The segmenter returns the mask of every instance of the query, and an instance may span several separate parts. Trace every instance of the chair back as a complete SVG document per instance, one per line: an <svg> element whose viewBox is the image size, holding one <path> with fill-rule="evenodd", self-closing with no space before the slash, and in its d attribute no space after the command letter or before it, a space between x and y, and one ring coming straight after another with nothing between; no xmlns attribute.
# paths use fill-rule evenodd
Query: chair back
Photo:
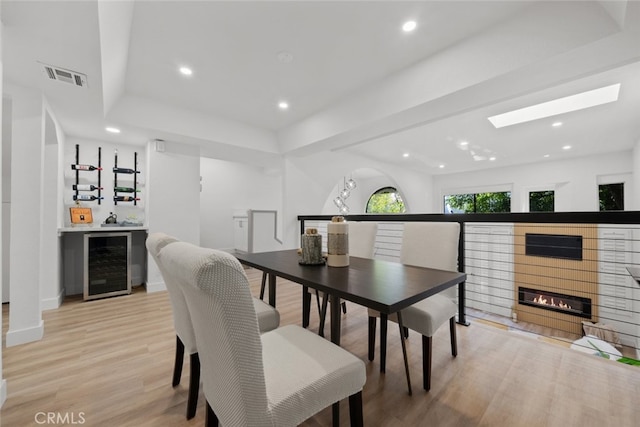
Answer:
<svg viewBox="0 0 640 427"><path fill-rule="evenodd" d="M400 259L403 264L452 271L458 271L458 250L460 234L460 224L455 222L407 222L404 226ZM453 300L456 296L456 286L441 292Z"/></svg>
<svg viewBox="0 0 640 427"><path fill-rule="evenodd" d="M198 343L203 379L203 390L208 402L223 426L273 425L268 408L262 353L262 347L257 318L253 303L248 280L238 260L229 254L218 250L203 248L184 242L177 242L166 247L158 254L166 268L172 272L183 292L188 306Z"/></svg>
<svg viewBox="0 0 640 427"><path fill-rule="evenodd" d="M378 226L377 222L348 222L349 250L349 255L365 258L373 258L375 250L375 242Z"/></svg>
<svg viewBox="0 0 640 427"><path fill-rule="evenodd" d="M197 348L194 331L185 298L182 292L177 285L172 277L171 272L166 269L162 261L159 257L159 253L168 245L179 241L178 239L163 233L156 232L149 235L146 241L146 246L153 259L157 265L163 278L169 294L172 307L174 322L174 327L188 354L192 354L198 352Z"/></svg>

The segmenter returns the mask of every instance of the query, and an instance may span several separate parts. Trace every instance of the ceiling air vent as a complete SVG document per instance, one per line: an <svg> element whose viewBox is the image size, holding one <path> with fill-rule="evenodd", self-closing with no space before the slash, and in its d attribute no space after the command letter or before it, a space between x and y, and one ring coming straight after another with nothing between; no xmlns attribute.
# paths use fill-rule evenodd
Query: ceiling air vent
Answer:
<svg viewBox="0 0 640 427"><path fill-rule="evenodd" d="M48 79L58 81L80 87L87 87L87 79L86 75L78 72L62 68L40 63L43 68L43 73Z"/></svg>

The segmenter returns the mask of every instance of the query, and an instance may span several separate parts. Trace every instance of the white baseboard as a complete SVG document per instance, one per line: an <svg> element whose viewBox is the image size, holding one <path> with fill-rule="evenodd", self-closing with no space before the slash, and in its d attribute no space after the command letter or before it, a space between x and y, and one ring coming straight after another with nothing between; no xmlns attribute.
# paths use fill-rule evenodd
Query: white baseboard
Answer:
<svg viewBox="0 0 640 427"><path fill-rule="evenodd" d="M64 289L62 290L61 290L57 297L43 299L41 302L42 306L42 310L50 310L59 308L62 303L64 299L65 293Z"/></svg>
<svg viewBox="0 0 640 427"><path fill-rule="evenodd" d="M1 408L6 400L7 393L6 392L6 380L2 379L1 383L0 384L0 408Z"/></svg>
<svg viewBox="0 0 640 427"><path fill-rule="evenodd" d="M6 347L9 347L26 343L41 340L43 336L44 328L43 322L44 321L40 320L39 325L34 327L26 328L18 330L9 330L6 334Z"/></svg>
<svg viewBox="0 0 640 427"><path fill-rule="evenodd" d="M164 291L166 290L166 286L164 282L160 281L162 282L150 283L146 283L146 285L145 285L147 293L151 293L155 292Z"/></svg>

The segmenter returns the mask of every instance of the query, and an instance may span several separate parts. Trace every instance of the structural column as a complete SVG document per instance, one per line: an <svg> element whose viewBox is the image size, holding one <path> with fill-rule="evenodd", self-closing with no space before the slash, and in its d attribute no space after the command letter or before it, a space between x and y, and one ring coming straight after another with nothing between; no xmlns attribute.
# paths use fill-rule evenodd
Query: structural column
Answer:
<svg viewBox="0 0 640 427"><path fill-rule="evenodd" d="M11 346L41 339L43 335L43 323L41 314L40 279L41 207L41 175L43 167L43 104L41 95L17 88L11 90L12 104L12 118L11 183L12 187L10 253L10 306L9 329L6 336L6 345ZM56 215L54 207L50 215Z"/></svg>

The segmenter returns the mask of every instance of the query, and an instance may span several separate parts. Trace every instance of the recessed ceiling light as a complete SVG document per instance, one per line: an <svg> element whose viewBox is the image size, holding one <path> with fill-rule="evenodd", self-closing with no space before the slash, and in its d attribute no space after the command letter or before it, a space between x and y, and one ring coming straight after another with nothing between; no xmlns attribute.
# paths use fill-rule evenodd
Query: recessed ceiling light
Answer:
<svg viewBox="0 0 640 427"><path fill-rule="evenodd" d="M570 145L566 145L561 148L564 150L570 150L572 147Z"/></svg>
<svg viewBox="0 0 640 427"><path fill-rule="evenodd" d="M466 146L468 145L468 141L461 141L460 144L462 146Z"/></svg>
<svg viewBox="0 0 640 427"><path fill-rule="evenodd" d="M496 159L496 157L492 156L493 157L489 157L490 162L491 161L495 161Z"/></svg>
<svg viewBox="0 0 640 427"><path fill-rule="evenodd" d="M188 67L184 66L183 66L179 68L180 73L186 76L191 76L193 73L192 69Z"/></svg>
<svg viewBox="0 0 640 427"><path fill-rule="evenodd" d="M120 129L113 127L107 127L104 129L108 132L117 134L121 132Z"/></svg>
<svg viewBox="0 0 640 427"><path fill-rule="evenodd" d="M279 62L284 63L291 63L294 59L294 57L292 53L287 51L282 51L277 53L276 57Z"/></svg>
<svg viewBox="0 0 640 427"><path fill-rule="evenodd" d="M595 106L617 101L619 95L620 83L561 98L497 115L488 118L495 128L499 128L561 114L588 108Z"/></svg>
<svg viewBox="0 0 640 427"><path fill-rule="evenodd" d="M561 127L563 124L563 122L558 122L560 121L552 123L552 127Z"/></svg>
<svg viewBox="0 0 640 427"><path fill-rule="evenodd" d="M281 101L278 103L278 107L282 110L287 110L289 108L289 104L285 101Z"/></svg>
<svg viewBox="0 0 640 427"><path fill-rule="evenodd" d="M549 154L546 154L542 157L547 158L551 157L550 156Z"/></svg>
<svg viewBox="0 0 640 427"><path fill-rule="evenodd" d="M405 158L407 158L411 155L408 153L404 153L403 156Z"/></svg>
<svg viewBox="0 0 640 427"><path fill-rule="evenodd" d="M445 165L444 164L440 164L439 167L441 169L445 168Z"/></svg>
<svg viewBox="0 0 640 427"><path fill-rule="evenodd" d="M416 21L414 21L410 20L410 21L405 22L402 27L403 31L405 32L409 32L414 31L417 26L417 25Z"/></svg>

